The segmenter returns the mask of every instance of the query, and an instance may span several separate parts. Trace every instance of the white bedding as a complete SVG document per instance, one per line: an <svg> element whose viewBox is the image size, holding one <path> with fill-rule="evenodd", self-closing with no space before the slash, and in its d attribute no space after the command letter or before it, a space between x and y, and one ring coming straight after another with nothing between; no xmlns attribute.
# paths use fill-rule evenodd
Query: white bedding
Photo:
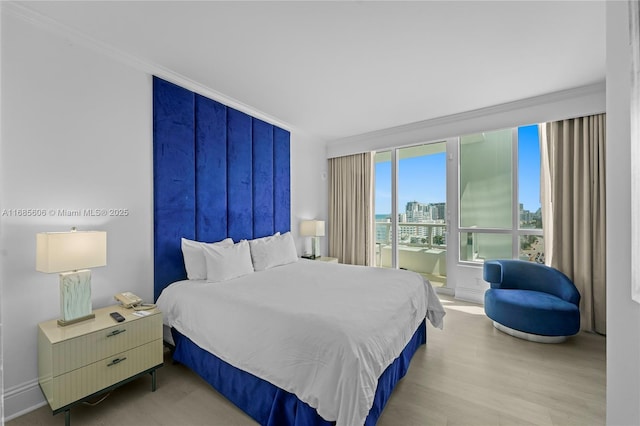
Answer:
<svg viewBox="0 0 640 426"><path fill-rule="evenodd" d="M423 319L427 317L433 326L441 328L445 312L429 282L410 271L355 266L302 260L224 282L186 281L176 282L164 289L157 302L164 315L165 323L177 329L199 346L232 365L292 393L315 409L325 420L335 421L338 426L363 425L372 405L379 376L402 351Z"/></svg>

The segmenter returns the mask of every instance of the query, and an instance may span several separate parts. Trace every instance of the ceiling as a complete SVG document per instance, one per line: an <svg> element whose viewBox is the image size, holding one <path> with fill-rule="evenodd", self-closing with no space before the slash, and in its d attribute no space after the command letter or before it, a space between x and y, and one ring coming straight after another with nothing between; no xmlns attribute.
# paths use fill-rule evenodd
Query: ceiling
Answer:
<svg viewBox="0 0 640 426"><path fill-rule="evenodd" d="M605 80L605 1L483 1L343 2L331 1L185 2L181 1L99 2L57 2L25 2L23 6L121 51L169 70L259 111L266 115L324 140L332 140L600 82Z"/></svg>

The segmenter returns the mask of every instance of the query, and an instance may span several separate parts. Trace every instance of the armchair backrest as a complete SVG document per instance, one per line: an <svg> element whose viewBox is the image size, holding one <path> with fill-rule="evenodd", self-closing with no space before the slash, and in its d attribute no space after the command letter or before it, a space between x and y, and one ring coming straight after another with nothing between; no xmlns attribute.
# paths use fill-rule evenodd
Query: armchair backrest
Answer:
<svg viewBox="0 0 640 426"><path fill-rule="evenodd" d="M515 260L492 260L484 262L483 274L484 280L490 283L492 288L533 290L551 294L578 306L580 299L580 294L571 280L564 274L558 270L545 265L527 261Z"/></svg>

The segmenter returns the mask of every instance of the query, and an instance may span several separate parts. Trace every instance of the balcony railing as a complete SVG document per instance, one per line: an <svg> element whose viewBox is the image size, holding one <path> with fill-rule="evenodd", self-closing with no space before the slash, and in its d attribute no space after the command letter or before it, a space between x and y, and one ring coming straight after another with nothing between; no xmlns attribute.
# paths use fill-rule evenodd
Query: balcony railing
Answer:
<svg viewBox="0 0 640 426"><path fill-rule="evenodd" d="M434 247L446 249L446 224L440 223L426 223L404 222L399 222L398 227L400 239L398 244L409 246L433 248ZM376 222L376 243L381 244L391 244L392 239L391 222Z"/></svg>
<svg viewBox="0 0 640 426"><path fill-rule="evenodd" d="M398 267L417 272L428 278L434 286L446 286L446 246L447 238L446 225L442 223L425 223L399 222L398 227L399 238L398 245ZM376 265L383 267L392 267L392 242L393 236L390 222L376 222Z"/></svg>

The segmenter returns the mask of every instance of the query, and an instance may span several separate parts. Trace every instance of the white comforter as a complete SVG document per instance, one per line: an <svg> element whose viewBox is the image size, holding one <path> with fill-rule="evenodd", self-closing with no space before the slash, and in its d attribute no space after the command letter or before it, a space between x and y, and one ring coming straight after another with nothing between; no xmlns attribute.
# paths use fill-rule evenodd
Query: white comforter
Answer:
<svg viewBox="0 0 640 426"><path fill-rule="evenodd" d="M401 352L425 316L436 327L442 328L442 319L445 313L431 285L418 274L409 271L353 266L314 261L301 261L219 283L209 283L202 281L179 281L167 287L156 302L164 314L165 323L177 329L199 346L234 366L248 372L292 393L315 409L325 419L342 426L363 424L373 403L378 378Z"/></svg>

